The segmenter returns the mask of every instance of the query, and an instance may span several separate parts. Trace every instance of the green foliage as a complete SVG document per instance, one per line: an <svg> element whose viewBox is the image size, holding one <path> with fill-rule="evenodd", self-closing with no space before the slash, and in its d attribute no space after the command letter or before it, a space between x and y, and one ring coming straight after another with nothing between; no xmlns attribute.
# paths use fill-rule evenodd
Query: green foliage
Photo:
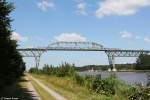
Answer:
<svg viewBox="0 0 150 100"><path fill-rule="evenodd" d="M59 77L72 76L75 74L75 69L74 68L75 66L68 63L63 63L65 64L60 65L56 67L55 67L51 65L50 66L46 64L44 66L42 69L32 68L28 71L31 73L41 74L54 75Z"/></svg>
<svg viewBox="0 0 150 100"><path fill-rule="evenodd" d="M105 78L107 79L102 79L98 77L96 77L92 83L92 87L91 88L93 89L90 89L97 93L104 95L108 95L108 96L116 94L115 93L115 87L114 89L115 85L115 80L111 77Z"/></svg>
<svg viewBox="0 0 150 100"><path fill-rule="evenodd" d="M138 87L133 90L135 91L132 91L132 94L128 96L128 99L131 100L150 100L150 88L149 87L145 87L139 86Z"/></svg>
<svg viewBox="0 0 150 100"><path fill-rule="evenodd" d="M78 75L79 74L74 74L73 79L75 82L76 83L82 86L84 85L84 81L86 81L83 79L85 78Z"/></svg>
<svg viewBox="0 0 150 100"><path fill-rule="evenodd" d="M148 82L147 86L149 86L150 88L150 72L148 73L147 74L148 78Z"/></svg>
<svg viewBox="0 0 150 100"><path fill-rule="evenodd" d="M39 69L35 68L30 68L29 72L31 73L40 74L41 72Z"/></svg>
<svg viewBox="0 0 150 100"><path fill-rule="evenodd" d="M114 95L115 93L115 78L112 76L109 77L104 79L100 79L102 78L98 76L96 77L92 76L88 76L84 77L80 76L77 74L75 74L74 78L73 78L76 83L82 86L84 86L90 91L94 93L100 94L103 95L109 95L107 96Z"/></svg>
<svg viewBox="0 0 150 100"><path fill-rule="evenodd" d="M149 70L150 68L150 55L145 54L141 54L138 58L136 62L136 69L141 70L145 69L143 70Z"/></svg>
<svg viewBox="0 0 150 100"><path fill-rule="evenodd" d="M92 91L93 82L95 79L95 77L93 76L86 76L85 79L84 86L90 91ZM100 76L99 78L101 78Z"/></svg>
<svg viewBox="0 0 150 100"><path fill-rule="evenodd" d="M11 26L10 21L11 23L11 18L9 16L10 13L14 8L11 3L6 2L6 0L0 0L0 89L2 89L5 85L9 85L13 83L21 74L22 76L22 74L25 69L25 63L23 62L22 57L16 49L17 45L16 41L15 40L11 40L11 35L12 29L11 31Z"/></svg>

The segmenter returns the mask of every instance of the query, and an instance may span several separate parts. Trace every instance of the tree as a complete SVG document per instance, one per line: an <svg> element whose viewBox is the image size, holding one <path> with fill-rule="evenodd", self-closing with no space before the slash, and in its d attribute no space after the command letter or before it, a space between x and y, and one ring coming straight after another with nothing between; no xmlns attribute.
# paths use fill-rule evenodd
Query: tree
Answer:
<svg viewBox="0 0 150 100"><path fill-rule="evenodd" d="M150 55L145 54L141 54L138 58L136 62L136 69L145 70L146 70L150 69Z"/></svg>
<svg viewBox="0 0 150 100"><path fill-rule="evenodd" d="M14 8L12 4L13 3L10 3L5 0L0 0L0 89L6 85L10 85L12 83L22 74L25 69L25 65L22 59L22 57L16 49L17 47L17 41L11 39L11 32L12 34L11 26L10 22L12 21L9 15Z"/></svg>

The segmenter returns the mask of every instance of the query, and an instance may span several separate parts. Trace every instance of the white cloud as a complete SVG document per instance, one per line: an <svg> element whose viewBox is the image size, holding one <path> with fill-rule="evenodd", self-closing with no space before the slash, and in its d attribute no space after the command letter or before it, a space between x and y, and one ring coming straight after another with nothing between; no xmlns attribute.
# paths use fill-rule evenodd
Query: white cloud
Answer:
<svg viewBox="0 0 150 100"><path fill-rule="evenodd" d="M96 16L98 17L102 17L112 15L116 15L120 16L127 15L125 16L129 15L132 15L136 13L139 9L139 8L143 7L150 6L150 0L105 0L102 2L100 2L99 7L96 12Z"/></svg>
<svg viewBox="0 0 150 100"><path fill-rule="evenodd" d="M140 40L145 42L150 43L150 38L149 37L145 37L145 38L141 36L139 36L127 31L124 31L120 32L120 34L122 39L131 40L131 39L134 40Z"/></svg>
<svg viewBox="0 0 150 100"><path fill-rule="evenodd" d="M11 39L14 40L20 41L24 42L28 40L28 37L22 36L19 34L15 32L12 32Z"/></svg>
<svg viewBox="0 0 150 100"><path fill-rule="evenodd" d="M121 31L123 32L120 32L121 38L126 39L131 39L133 36L133 34L129 32L125 31Z"/></svg>
<svg viewBox="0 0 150 100"><path fill-rule="evenodd" d="M48 0L42 0L41 2L37 3L38 8L39 8L43 11L47 11L50 7L51 9L55 8L55 4L52 2L48 2Z"/></svg>
<svg viewBox="0 0 150 100"><path fill-rule="evenodd" d="M86 41L86 38L81 36L82 35L80 35L76 33L64 33L60 34L60 35L55 37L56 42L57 41L61 41L72 42L82 42Z"/></svg>
<svg viewBox="0 0 150 100"><path fill-rule="evenodd" d="M144 41L150 43L150 38L146 37L145 36Z"/></svg>
<svg viewBox="0 0 150 100"><path fill-rule="evenodd" d="M87 4L84 2L79 2L77 5L77 12L76 10L77 14L82 15L87 15L86 8Z"/></svg>

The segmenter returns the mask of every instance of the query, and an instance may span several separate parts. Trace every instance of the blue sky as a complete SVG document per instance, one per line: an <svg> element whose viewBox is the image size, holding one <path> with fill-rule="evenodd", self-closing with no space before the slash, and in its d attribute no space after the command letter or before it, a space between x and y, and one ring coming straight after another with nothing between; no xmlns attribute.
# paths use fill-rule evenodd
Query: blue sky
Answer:
<svg viewBox="0 0 150 100"><path fill-rule="evenodd" d="M54 41L60 41L64 39L71 41L91 41L99 43L105 46L105 47L133 49L150 49L150 30L149 25L150 27L150 0L91 0L7 0L14 3L16 8L12 13L11 16L14 20L12 23L12 29L14 30L13 34L13 38L17 40L20 47L29 47L46 46ZM71 62L69 63L74 63L79 66L90 64L108 64L106 54L99 52L49 52L43 55L41 61L41 67L45 63L57 65L64 61ZM117 58L115 63L121 63L134 62L136 58ZM30 58L24 58L28 66L33 66L34 64L33 62L34 60Z"/></svg>

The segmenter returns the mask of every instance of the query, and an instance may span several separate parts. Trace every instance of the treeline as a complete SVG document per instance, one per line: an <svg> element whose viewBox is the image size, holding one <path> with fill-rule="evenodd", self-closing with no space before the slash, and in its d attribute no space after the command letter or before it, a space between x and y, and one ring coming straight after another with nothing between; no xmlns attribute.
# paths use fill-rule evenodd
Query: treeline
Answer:
<svg viewBox="0 0 150 100"><path fill-rule="evenodd" d="M65 63L62 64L58 66L54 67L55 66L45 64L43 68L41 69L34 68L30 68L29 72L32 73L41 74L54 75L59 77L72 76L75 74L75 68L74 64L70 64L65 62Z"/></svg>
<svg viewBox="0 0 150 100"><path fill-rule="evenodd" d="M11 22L12 20L9 15L10 13L14 8L11 3L10 3L5 0L0 0L0 95L5 87L12 84L13 83L20 77L25 69L25 64L22 59L22 57L18 51L16 50L17 46L17 41L11 39L11 33L12 33L10 21Z"/></svg>
<svg viewBox="0 0 150 100"><path fill-rule="evenodd" d="M137 58L136 63L136 69L139 70L150 70L150 55L148 54L142 54Z"/></svg>

